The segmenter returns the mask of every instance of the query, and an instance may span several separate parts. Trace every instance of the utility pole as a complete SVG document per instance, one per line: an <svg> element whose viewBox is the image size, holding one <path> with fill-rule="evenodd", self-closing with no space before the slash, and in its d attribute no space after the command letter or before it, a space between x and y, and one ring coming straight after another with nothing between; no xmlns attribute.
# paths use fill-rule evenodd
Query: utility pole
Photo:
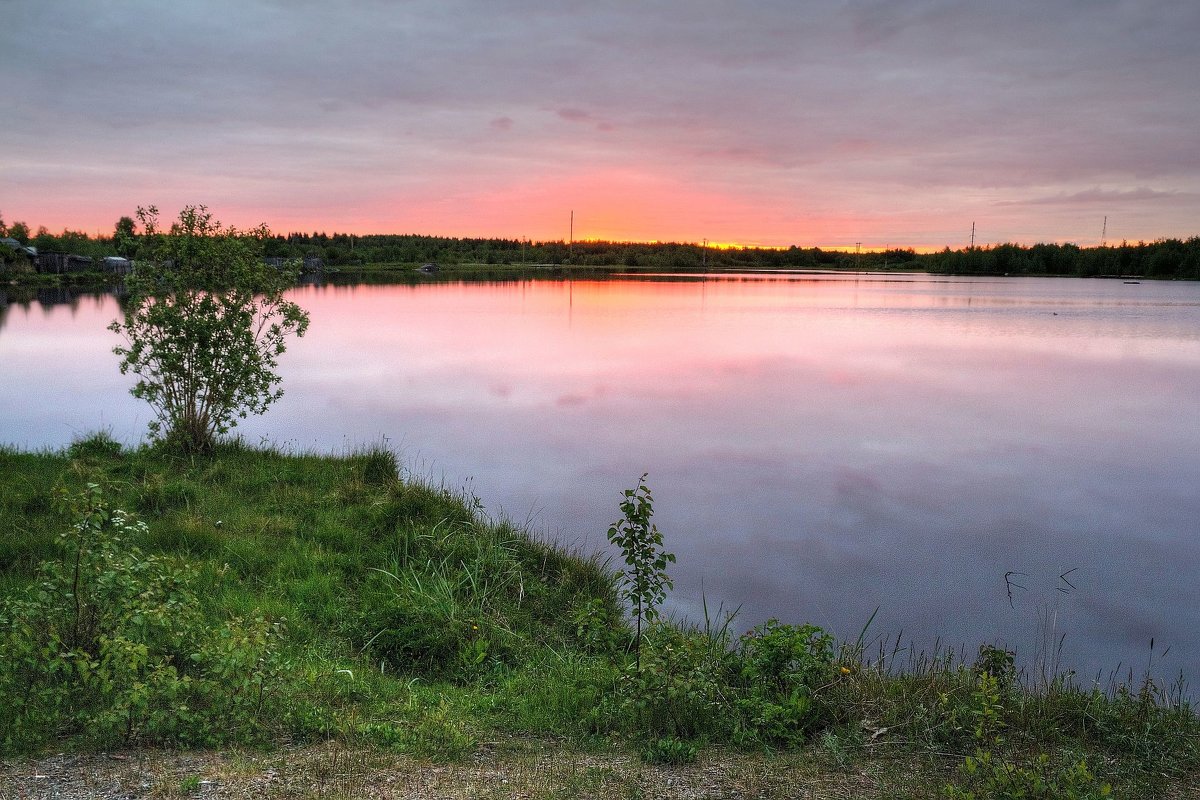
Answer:
<svg viewBox="0 0 1200 800"><path fill-rule="evenodd" d="M974 250L975 242L975 223L973 220L972 224L970 244L970 249Z"/></svg>
<svg viewBox="0 0 1200 800"><path fill-rule="evenodd" d="M860 262L860 254L861 242L856 242L856 256L855 263L856 271L859 270Z"/></svg>
<svg viewBox="0 0 1200 800"><path fill-rule="evenodd" d="M702 261L702 268L706 268L707 244L708 240L703 238Z"/></svg>
<svg viewBox="0 0 1200 800"><path fill-rule="evenodd" d="M569 253L573 252L573 223L574 213L571 209L570 216L569 241Z"/></svg>
<svg viewBox="0 0 1200 800"><path fill-rule="evenodd" d="M1107 215L1104 216L1102 231L1101 247L1105 247L1106 241Z"/></svg>

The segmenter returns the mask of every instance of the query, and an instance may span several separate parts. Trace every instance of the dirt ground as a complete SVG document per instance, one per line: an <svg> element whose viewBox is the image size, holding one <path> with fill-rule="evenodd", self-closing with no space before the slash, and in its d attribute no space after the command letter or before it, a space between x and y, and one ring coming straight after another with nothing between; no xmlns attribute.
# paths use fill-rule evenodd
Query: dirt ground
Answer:
<svg viewBox="0 0 1200 800"><path fill-rule="evenodd" d="M483 746L474 756L462 762L439 764L406 756L330 743L303 747L284 747L270 752L137 750L95 754L61 753L28 760L0 762L0 797L26 800L132 800L136 798L470 798L598 798L698 800L712 798L802 798L809 800L937 795L919 791L901 765L880 764L878 759L839 768L817 762L810 754L760 756L741 753L704 754L697 763L684 766L646 765L634 756L574 752L554 742L520 741Z"/></svg>

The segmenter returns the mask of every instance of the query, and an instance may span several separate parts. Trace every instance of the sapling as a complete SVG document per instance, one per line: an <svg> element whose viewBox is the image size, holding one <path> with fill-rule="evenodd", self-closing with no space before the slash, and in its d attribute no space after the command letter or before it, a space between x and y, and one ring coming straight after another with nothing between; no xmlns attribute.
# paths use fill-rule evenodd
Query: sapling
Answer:
<svg viewBox="0 0 1200 800"><path fill-rule="evenodd" d="M640 673L640 646L644 628L659 618L658 608L673 584L666 571L667 565L676 561L675 555L664 551L662 535L652 522L653 500L651 491L645 482L649 473L643 473L636 488L624 490L620 508L624 518L614 523L607 532L608 541L621 548L626 568L620 577L620 594L630 604L636 627L634 644L637 669Z"/></svg>

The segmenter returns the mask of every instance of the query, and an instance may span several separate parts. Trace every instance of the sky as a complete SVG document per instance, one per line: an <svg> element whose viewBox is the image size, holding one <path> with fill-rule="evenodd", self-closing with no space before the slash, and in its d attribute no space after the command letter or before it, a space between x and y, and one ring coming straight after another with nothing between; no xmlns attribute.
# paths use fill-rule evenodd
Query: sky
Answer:
<svg viewBox="0 0 1200 800"><path fill-rule="evenodd" d="M1072 241L1084 245L1200 235L1200 4L1192 0L786 1L640 0L636 2L496 0L0 0L0 72L5 100L0 127L0 215L6 221L111 235L116 218L153 203L170 219L186 204L206 204L222 222L246 228L264 222L276 232L406 233L557 240L683 241L775 246L956 248L976 244Z"/></svg>

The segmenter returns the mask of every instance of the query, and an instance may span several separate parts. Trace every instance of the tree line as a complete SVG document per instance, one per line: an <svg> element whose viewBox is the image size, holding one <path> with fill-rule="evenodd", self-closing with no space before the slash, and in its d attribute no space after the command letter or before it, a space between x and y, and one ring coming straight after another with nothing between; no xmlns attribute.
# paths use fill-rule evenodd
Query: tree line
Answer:
<svg viewBox="0 0 1200 800"><path fill-rule="evenodd" d="M265 243L266 255L286 258L321 257L327 265L350 268L372 264L567 264L581 266L687 270L720 269L782 269L915 270L949 274L1012 275L1129 276L1200 280L1200 237L1084 248L1072 243L1022 245L1008 244L924 253L898 248L860 253L793 246L785 248L714 248L692 243L649 243L594 241L568 243L563 241L535 242L513 239L460 238L414 235L290 234L276 236Z"/></svg>
<svg viewBox="0 0 1200 800"><path fill-rule="evenodd" d="M1200 237L1120 244L1101 247L1081 247L1073 243L1021 245L1011 243L926 253L900 248L858 253L817 248L710 247L681 242L545 241L497 238L466 238L410 234L357 234L313 232L270 235L262 241L264 258L319 259L327 266L348 270L377 265L544 264L660 270L761 269L913 270L949 274L1012 275L1130 276L1200 280ZM65 252L97 258L109 255L136 257L142 240L132 218L119 218L110 237L68 230L53 235L43 226L34 231L22 221L6 225L0 216L0 237L8 236L44 252Z"/></svg>

